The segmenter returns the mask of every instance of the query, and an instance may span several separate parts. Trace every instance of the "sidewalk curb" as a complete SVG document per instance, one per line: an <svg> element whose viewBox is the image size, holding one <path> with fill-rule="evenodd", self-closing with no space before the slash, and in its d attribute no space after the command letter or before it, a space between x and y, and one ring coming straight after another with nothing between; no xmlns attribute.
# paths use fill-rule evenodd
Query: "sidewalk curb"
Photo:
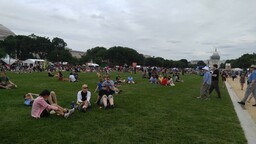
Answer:
<svg viewBox="0 0 256 144"><path fill-rule="evenodd" d="M225 82L225 84L231 99L235 110L237 114L239 120L241 124L241 126L243 130L248 143L249 144L256 144L256 137L255 139L256 133L256 126L253 120L247 111L247 110L242 108L241 105L236 102L240 101L240 100L236 94L233 90L231 86L228 82Z"/></svg>

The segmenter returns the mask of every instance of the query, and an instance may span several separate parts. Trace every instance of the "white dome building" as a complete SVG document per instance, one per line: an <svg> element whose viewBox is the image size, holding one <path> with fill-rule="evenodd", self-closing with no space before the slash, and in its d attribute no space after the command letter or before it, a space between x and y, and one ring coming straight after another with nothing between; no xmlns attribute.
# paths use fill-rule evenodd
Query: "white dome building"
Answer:
<svg viewBox="0 0 256 144"><path fill-rule="evenodd" d="M218 66L219 67L221 63L220 58L220 56L218 52L217 53L217 49L215 49L215 51L212 55L211 57L210 55L210 59L208 65L210 66L208 67L213 67L214 64L217 64Z"/></svg>
<svg viewBox="0 0 256 144"><path fill-rule="evenodd" d="M11 35L15 36L15 33L13 32L12 31L1 24L0 25L0 40L3 40L7 37Z"/></svg>

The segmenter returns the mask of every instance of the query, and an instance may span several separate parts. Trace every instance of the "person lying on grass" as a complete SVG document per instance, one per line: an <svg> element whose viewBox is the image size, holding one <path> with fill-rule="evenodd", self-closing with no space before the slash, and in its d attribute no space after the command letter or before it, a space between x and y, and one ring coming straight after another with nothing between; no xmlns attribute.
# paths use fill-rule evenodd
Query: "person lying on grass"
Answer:
<svg viewBox="0 0 256 144"><path fill-rule="evenodd" d="M17 84L16 86L13 82L12 83L6 75L6 72L4 71L1 72L0 83L0 89L8 89L17 88Z"/></svg>
<svg viewBox="0 0 256 144"><path fill-rule="evenodd" d="M64 118L68 118L74 111L74 108L72 109L67 110L56 104L48 104L46 101L48 98L50 94L50 91L46 90L43 90L39 95L34 101L32 105L31 116L34 118L48 117L50 114L50 110L54 110L57 114L64 117Z"/></svg>
<svg viewBox="0 0 256 144"><path fill-rule="evenodd" d="M107 107L114 108L114 101L113 94L115 94L115 92L109 88L109 86L104 85L102 89L102 90L99 91L98 97L95 103L97 103L100 109L101 109L103 105L104 106L104 110L105 109L109 108Z"/></svg>
<svg viewBox="0 0 256 144"><path fill-rule="evenodd" d="M135 84L135 83L133 79L132 75L130 75L129 77L128 75L127 82L128 84L133 83L131 84Z"/></svg>
<svg viewBox="0 0 256 144"><path fill-rule="evenodd" d="M24 95L24 104L27 106L32 106L33 102L34 102L34 98L33 96L39 97L38 96L40 95L38 94L32 93L28 93ZM46 101L48 104L57 104L57 100L56 93L53 91L51 91L49 96L48 97Z"/></svg>
<svg viewBox="0 0 256 144"><path fill-rule="evenodd" d="M87 108L91 106L90 100L91 96L91 93L88 89L88 88L87 84L83 84L82 86L82 90L80 90L77 94L77 99L78 109L84 112L86 112Z"/></svg>
<svg viewBox="0 0 256 144"><path fill-rule="evenodd" d="M63 72L59 71L57 76L60 82L61 81L70 81L70 79L68 78L64 78L62 73Z"/></svg>

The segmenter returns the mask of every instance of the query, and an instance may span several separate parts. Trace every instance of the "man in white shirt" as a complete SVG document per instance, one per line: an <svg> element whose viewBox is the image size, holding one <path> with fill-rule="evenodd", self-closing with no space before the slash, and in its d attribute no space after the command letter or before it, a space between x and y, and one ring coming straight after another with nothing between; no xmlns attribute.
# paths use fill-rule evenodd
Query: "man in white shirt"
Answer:
<svg viewBox="0 0 256 144"><path fill-rule="evenodd" d="M71 83L72 82L76 82L76 79L74 75L72 74L74 73L70 73L69 78Z"/></svg>

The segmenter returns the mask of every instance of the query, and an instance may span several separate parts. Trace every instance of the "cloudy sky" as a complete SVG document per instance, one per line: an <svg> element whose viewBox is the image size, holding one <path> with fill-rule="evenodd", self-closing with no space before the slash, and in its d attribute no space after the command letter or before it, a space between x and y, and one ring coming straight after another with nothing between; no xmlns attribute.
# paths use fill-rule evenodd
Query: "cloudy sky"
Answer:
<svg viewBox="0 0 256 144"><path fill-rule="evenodd" d="M0 23L13 31L16 35L28 35L33 33L39 36L52 38L57 37L64 39L70 49L82 51L99 46L109 48L113 46L117 46L130 47L143 54L167 59L178 60L182 59L193 60L207 60L217 48L222 60L229 59L235 59L246 53L252 54L256 52L256 0L0 0Z"/></svg>

